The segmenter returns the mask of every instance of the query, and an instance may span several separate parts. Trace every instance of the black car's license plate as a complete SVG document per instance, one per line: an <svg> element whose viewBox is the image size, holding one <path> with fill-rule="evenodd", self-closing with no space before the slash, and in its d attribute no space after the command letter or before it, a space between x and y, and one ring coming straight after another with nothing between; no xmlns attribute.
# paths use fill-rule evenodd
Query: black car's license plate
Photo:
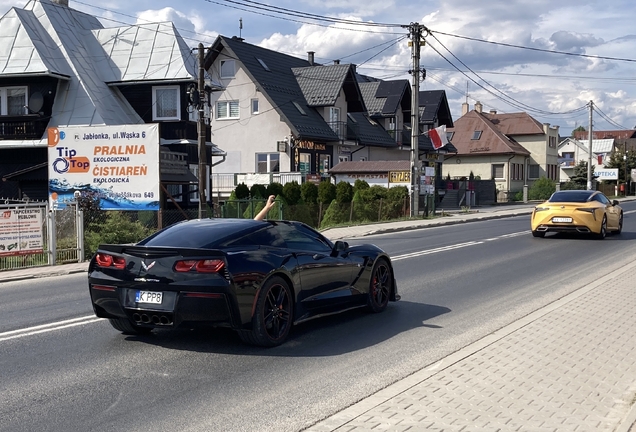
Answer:
<svg viewBox="0 0 636 432"><path fill-rule="evenodd" d="M135 300L136 303L140 303L161 304L163 297L163 292L145 291L136 291Z"/></svg>

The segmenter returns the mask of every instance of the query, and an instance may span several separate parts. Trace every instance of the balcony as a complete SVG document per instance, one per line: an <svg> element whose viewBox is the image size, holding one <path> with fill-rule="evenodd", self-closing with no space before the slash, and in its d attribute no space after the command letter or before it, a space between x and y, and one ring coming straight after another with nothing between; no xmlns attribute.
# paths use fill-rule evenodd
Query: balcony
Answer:
<svg viewBox="0 0 636 432"><path fill-rule="evenodd" d="M161 133L161 138L168 140L175 140L179 139L186 140L197 141L198 139L197 123L188 121L166 121L160 123ZM206 139L207 143L211 141L211 131L210 127L206 125L205 129Z"/></svg>
<svg viewBox="0 0 636 432"><path fill-rule="evenodd" d="M36 114L34 115L8 116L0 116L0 140L40 140L44 136L50 117L44 117Z"/></svg>

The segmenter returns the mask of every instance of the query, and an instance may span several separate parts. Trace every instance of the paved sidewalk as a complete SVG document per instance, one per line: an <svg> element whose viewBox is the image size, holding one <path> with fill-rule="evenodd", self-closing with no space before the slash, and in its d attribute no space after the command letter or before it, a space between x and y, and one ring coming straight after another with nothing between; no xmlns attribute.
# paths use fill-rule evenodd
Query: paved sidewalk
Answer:
<svg viewBox="0 0 636 432"><path fill-rule="evenodd" d="M634 262L492 334L430 366L392 385L307 429L312 432L335 431L359 432L366 431L603 431L625 432L636 429L636 361L636 291L633 279L636 266Z"/></svg>

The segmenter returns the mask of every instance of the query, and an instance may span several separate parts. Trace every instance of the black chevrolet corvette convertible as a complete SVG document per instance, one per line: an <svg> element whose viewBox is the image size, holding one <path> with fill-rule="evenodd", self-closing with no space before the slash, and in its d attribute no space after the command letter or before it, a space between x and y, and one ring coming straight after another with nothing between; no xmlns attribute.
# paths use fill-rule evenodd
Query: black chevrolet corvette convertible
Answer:
<svg viewBox="0 0 636 432"><path fill-rule="evenodd" d="M290 221L260 221L248 219L201 219L179 223L163 229L134 245L101 245L89 264L88 279L92 303L96 316L108 319L114 328L126 334L148 333L153 329L202 324L229 327L236 330L244 342L262 346L275 346L283 343L288 336L292 325L309 319L364 306L372 312L382 312L390 301L399 300L391 260L387 254L374 245L349 246L346 242L338 241L334 243L303 223Z"/></svg>

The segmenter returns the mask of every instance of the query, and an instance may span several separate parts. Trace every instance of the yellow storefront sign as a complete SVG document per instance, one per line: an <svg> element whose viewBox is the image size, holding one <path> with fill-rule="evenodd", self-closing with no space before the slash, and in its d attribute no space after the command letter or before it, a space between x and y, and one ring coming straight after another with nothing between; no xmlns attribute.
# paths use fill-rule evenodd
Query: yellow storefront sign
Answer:
<svg viewBox="0 0 636 432"><path fill-rule="evenodd" d="M411 181L410 171L392 171L390 172L389 173L389 182L392 183L410 183Z"/></svg>

